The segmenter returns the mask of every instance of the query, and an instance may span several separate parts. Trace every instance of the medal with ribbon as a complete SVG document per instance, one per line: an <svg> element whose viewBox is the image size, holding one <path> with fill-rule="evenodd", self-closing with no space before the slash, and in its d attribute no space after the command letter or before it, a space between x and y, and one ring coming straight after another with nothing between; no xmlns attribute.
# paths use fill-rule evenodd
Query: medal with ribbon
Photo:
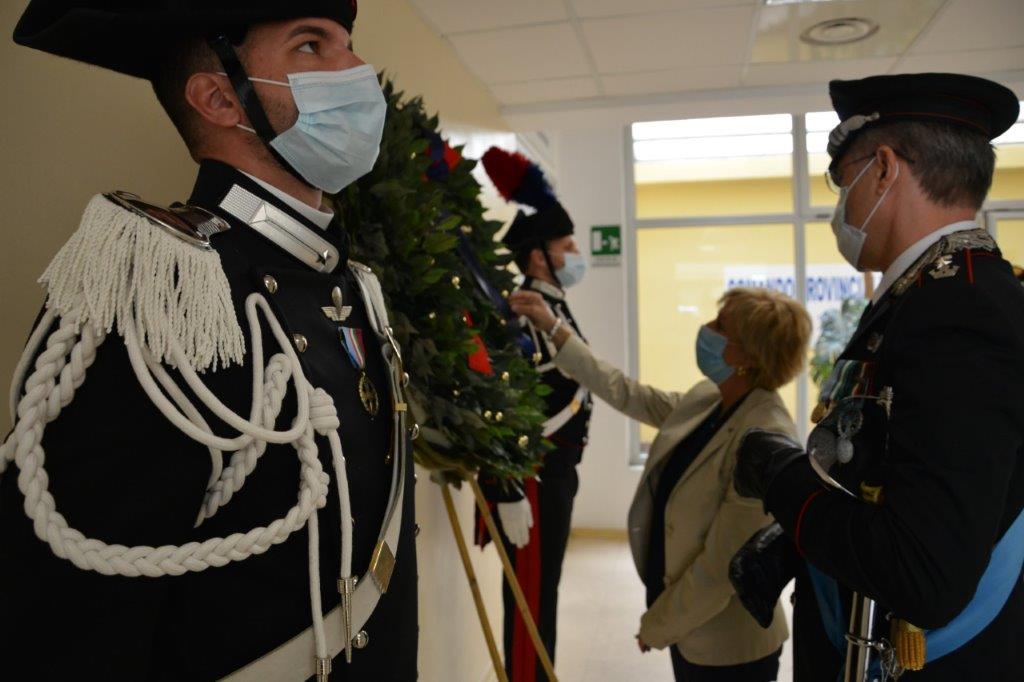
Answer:
<svg viewBox="0 0 1024 682"><path fill-rule="evenodd" d="M342 343L351 362L360 373L358 384L358 391L360 399L364 408L371 417L375 417L379 411L380 405L378 393L375 387L365 371L366 355L363 333L362 329L342 326L338 329Z"/></svg>

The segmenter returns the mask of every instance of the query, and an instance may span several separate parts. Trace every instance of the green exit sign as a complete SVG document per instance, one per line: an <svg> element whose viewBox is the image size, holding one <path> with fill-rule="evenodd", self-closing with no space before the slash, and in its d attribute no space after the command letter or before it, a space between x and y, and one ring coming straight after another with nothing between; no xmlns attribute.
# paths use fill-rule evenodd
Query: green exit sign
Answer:
<svg viewBox="0 0 1024 682"><path fill-rule="evenodd" d="M621 229L619 225L608 225L606 226L592 226L591 231L591 262L595 265L620 265L622 246Z"/></svg>

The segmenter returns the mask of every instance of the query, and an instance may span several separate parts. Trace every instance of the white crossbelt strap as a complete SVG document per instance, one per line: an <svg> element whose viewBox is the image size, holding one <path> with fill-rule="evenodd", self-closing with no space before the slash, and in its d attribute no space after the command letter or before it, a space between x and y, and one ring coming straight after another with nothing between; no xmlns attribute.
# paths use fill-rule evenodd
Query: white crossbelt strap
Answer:
<svg viewBox="0 0 1024 682"><path fill-rule="evenodd" d="M312 626L284 644L222 679L231 682L282 682L307 680L315 675L315 647L313 631ZM352 617L353 634L360 631L371 616L382 594L377 582L368 574L358 582L353 598ZM399 475L399 487L393 490L381 538L392 548L396 548L401 530L402 508L404 493L404 476ZM324 622L328 653L333 659L342 654L346 645L342 609L340 605L325 615ZM395 459L396 469L404 466L405 452Z"/></svg>
<svg viewBox="0 0 1024 682"><path fill-rule="evenodd" d="M392 334L379 282L367 266L350 261L351 269L357 277L371 324L382 344L382 350L389 367L389 380L395 402L395 420L392 449L394 453L391 492L382 526L369 570L358 582L352 600L352 636L366 625L387 586L401 534L407 452L408 414L404 401L404 378L399 351ZM313 628L312 626L270 652L223 678L230 682L282 682L307 680L316 674L316 651ZM350 643L346 642L343 609L341 604L323 617L328 656L337 658Z"/></svg>
<svg viewBox="0 0 1024 682"><path fill-rule="evenodd" d="M581 386L577 390L571 401L560 411L544 422L542 433L544 437L548 437L556 432L560 429L579 412L589 395L589 390Z"/></svg>

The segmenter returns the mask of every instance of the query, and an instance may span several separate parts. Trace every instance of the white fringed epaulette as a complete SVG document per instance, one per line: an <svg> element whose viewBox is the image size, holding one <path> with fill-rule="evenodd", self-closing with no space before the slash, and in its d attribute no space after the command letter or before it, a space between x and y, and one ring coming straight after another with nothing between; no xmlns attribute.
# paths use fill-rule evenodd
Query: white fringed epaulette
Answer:
<svg viewBox="0 0 1024 682"><path fill-rule="evenodd" d="M96 331L110 332L114 327L123 338L128 321L136 323L138 336L157 360L176 367L172 347L176 341L191 368L199 372L242 362L245 352L244 338L236 316L229 285L217 253L210 245L209 237L230 227L224 220L204 210L189 206L160 207L145 203L129 193L119 192L94 196L85 210L80 226L47 267L39 280L48 290L46 305L62 316L77 312L79 324L91 324Z"/></svg>

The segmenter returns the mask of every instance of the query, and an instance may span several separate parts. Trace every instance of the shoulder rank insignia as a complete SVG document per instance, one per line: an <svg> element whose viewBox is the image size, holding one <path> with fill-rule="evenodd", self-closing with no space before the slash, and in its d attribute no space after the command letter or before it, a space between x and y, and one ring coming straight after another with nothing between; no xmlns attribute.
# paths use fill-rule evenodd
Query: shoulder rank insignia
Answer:
<svg viewBox="0 0 1024 682"><path fill-rule="evenodd" d="M961 268L953 263L953 256L957 253L968 250L977 251L998 252L998 246L990 234L985 229L974 229L957 232L944 236L924 253L896 282L892 287L893 295L900 296L915 282L919 279L925 269L932 265L933 269L928 273L936 280L955 276Z"/></svg>
<svg viewBox="0 0 1024 682"><path fill-rule="evenodd" d="M231 225L221 218L206 210L192 205L176 203L167 208L149 203L132 193L123 191L116 191L102 195L107 199L119 206L144 218L167 233L194 246L207 250L211 250L210 237L215 234L229 230Z"/></svg>
<svg viewBox="0 0 1024 682"><path fill-rule="evenodd" d="M946 254L938 257L933 263L933 269L927 273L934 279L942 279L955 276L959 270L961 266L953 264L953 256Z"/></svg>

